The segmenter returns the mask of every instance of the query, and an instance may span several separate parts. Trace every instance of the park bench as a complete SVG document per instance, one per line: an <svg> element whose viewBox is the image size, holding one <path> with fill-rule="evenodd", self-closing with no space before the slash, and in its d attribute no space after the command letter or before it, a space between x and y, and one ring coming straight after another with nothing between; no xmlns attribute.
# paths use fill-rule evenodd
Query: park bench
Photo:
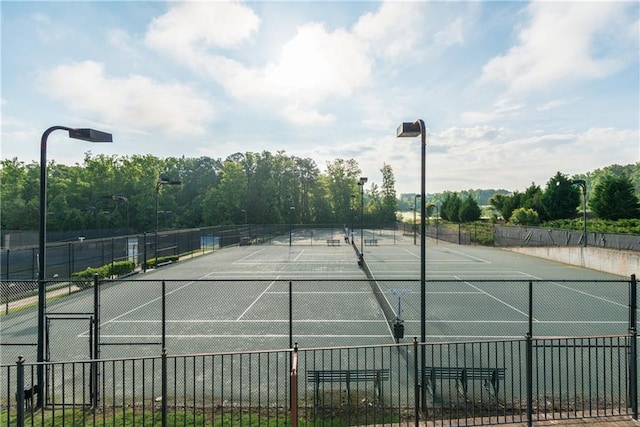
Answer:
<svg viewBox="0 0 640 427"><path fill-rule="evenodd" d="M492 397L497 398L499 389L500 381L505 380L505 368L475 367L468 368L466 367L427 367L425 371L426 385L434 397L436 394L436 382L438 379L443 380L456 380L459 392L467 399L468 382L474 380L482 380L484 388L488 390ZM419 370L419 384L421 377L421 373Z"/></svg>
<svg viewBox="0 0 640 427"><path fill-rule="evenodd" d="M340 245L340 240L338 239L327 239L327 245L329 246L333 246Z"/></svg>
<svg viewBox="0 0 640 427"><path fill-rule="evenodd" d="M314 384L314 401L316 405L320 405L321 401L320 392L320 383L342 383L346 384L347 397L347 401L351 403L351 384L358 382L374 382L374 399L381 403L383 402L382 395L382 382L389 380L389 369L367 369L363 370L313 370L307 371L307 381Z"/></svg>
<svg viewBox="0 0 640 427"><path fill-rule="evenodd" d="M378 239L365 239L364 241L365 245L374 246L374 245L377 246L378 244Z"/></svg>

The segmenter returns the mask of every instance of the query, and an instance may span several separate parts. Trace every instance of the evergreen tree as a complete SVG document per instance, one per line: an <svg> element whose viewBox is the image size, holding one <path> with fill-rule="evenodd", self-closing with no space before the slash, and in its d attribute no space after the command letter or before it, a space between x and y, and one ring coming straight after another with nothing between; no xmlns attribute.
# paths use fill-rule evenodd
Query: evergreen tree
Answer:
<svg viewBox="0 0 640 427"><path fill-rule="evenodd" d="M610 175L605 177L596 185L589 203L590 208L596 216L602 219L607 219L614 220L623 219L640 218L640 204L634 190L634 184L624 175L617 177Z"/></svg>
<svg viewBox="0 0 640 427"><path fill-rule="evenodd" d="M458 217L460 222L471 222L480 219L481 215L481 209L475 200L469 194L465 200L461 203L459 208Z"/></svg>

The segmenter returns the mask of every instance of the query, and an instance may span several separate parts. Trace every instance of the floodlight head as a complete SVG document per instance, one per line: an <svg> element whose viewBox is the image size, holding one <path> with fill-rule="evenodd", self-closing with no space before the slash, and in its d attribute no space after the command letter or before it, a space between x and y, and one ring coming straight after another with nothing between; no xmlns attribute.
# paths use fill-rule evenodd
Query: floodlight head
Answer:
<svg viewBox="0 0 640 427"><path fill-rule="evenodd" d="M94 129L84 128L78 129L69 129L69 137L72 138L91 142L98 143L109 143L113 142L112 134L100 131Z"/></svg>
<svg viewBox="0 0 640 427"><path fill-rule="evenodd" d="M368 178L366 177L360 177L358 184L359 185L364 185L368 180Z"/></svg>
<svg viewBox="0 0 640 427"><path fill-rule="evenodd" d="M397 137L413 137L420 136L422 131L421 130L419 122L403 122L397 129Z"/></svg>

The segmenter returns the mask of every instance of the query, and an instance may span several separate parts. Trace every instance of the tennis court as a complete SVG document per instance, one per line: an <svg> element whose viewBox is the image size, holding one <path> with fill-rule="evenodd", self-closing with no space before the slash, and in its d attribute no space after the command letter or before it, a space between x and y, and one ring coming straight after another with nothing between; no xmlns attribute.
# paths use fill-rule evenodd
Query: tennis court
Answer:
<svg viewBox="0 0 640 427"><path fill-rule="evenodd" d="M338 245L300 245L303 236L293 233L269 244L241 246L218 251L141 274L129 280L106 283L100 286L100 337L102 358L159 355L164 337L167 350L173 354L289 348L291 339L303 348L332 346L387 344L395 341L386 316L362 268L358 267L355 249L342 240L342 234L328 233L327 240L341 239ZM493 248L462 246L427 240L426 333L428 342L488 340L525 336L528 326L527 308L528 280L534 280L534 299L538 302L533 316L536 335L587 335L626 332L628 290L619 281L624 278L528 257ZM413 246L411 238L363 233L364 238L379 239L378 244L364 246L364 257L395 316L400 315L406 328L404 342L420 336L420 265L419 246ZM50 360L75 360L88 358L90 350L90 315L95 304L93 291L89 289L48 303L48 345ZM2 318L3 342L36 342L36 312L35 308ZM1 354L1 363L12 363L18 354L8 346ZM35 360L35 348L25 347L18 350L30 360ZM163 281L165 298L164 327L163 331ZM355 243L359 247L360 239L356 232Z"/></svg>

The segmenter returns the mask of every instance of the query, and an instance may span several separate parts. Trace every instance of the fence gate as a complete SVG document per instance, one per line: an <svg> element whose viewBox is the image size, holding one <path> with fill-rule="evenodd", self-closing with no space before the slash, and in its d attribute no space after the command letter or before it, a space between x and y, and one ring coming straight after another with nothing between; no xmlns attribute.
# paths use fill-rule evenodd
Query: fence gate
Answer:
<svg viewBox="0 0 640 427"><path fill-rule="evenodd" d="M95 342L94 337L94 313L47 313L45 317L45 362L56 361L52 358L51 343L64 343L66 348L73 348L77 346L77 356L83 360L94 359ZM84 384L86 389L78 392L77 388L72 394L67 391L63 382L67 373L53 371L51 365L46 364L45 383L43 401L48 405L59 405L80 404L89 405L97 401L97 386L99 377L98 365L92 363L88 372L84 370L73 373L75 384ZM70 340L68 335L59 333L65 329L58 326L62 323L80 321L88 322L89 338L79 337L75 340ZM54 369L64 369L62 366Z"/></svg>

